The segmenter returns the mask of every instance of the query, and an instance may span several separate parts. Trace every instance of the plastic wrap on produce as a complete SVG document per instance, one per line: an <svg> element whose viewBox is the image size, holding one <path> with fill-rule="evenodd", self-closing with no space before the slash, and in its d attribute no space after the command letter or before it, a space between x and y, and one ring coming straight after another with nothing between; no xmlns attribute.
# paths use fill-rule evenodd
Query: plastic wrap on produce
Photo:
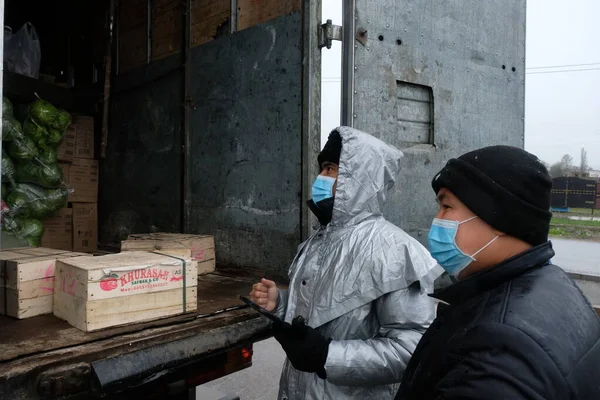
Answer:
<svg viewBox="0 0 600 400"><path fill-rule="evenodd" d="M28 105L23 124L15 118L13 105L7 98L3 98L2 202L2 229L20 239L26 240L32 246L38 246L43 234L43 220L52 216L62 208L67 206L68 195L73 191L65 182L62 170L57 160L57 148L71 122L71 116L66 111L58 109L45 100L39 99Z"/></svg>

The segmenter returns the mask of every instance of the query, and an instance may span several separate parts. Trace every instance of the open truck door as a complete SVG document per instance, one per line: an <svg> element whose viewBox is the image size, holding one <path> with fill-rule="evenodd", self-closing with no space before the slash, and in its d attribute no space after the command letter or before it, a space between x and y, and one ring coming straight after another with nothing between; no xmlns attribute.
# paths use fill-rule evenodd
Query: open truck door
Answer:
<svg viewBox="0 0 600 400"><path fill-rule="evenodd" d="M284 281L298 245L310 229L310 215L305 203L310 196L310 184L318 172L315 160L320 147L320 66L321 2L304 0L247 1L151 0L103 0L92 7L77 1L47 2L39 9L18 0L0 0L0 5L10 3L6 22L30 20L43 37L41 72L49 74L44 61L48 54L66 54L61 85L4 71L2 93L16 103L34 102L36 94L71 113L95 117L94 156L99 163L98 194L98 242L100 250L116 253L129 234L157 232L214 235L217 270L198 277L198 306L195 312L159 320L108 328L92 333L83 332L49 314L18 320L0 314L0 398L110 398L187 396L195 386L252 365L252 342L269 337L268 322L238 300L262 275ZM51 8L57 17L47 18Z"/></svg>
<svg viewBox="0 0 600 400"><path fill-rule="evenodd" d="M391 0L345 0L343 24L342 123L369 132L402 150L405 155L403 171L387 203L386 217L425 244L436 206L430 183L434 176L450 158L484 146L500 144L524 147L524 110L526 1L522 0L508 3L460 1L444 2L425 0L402 2Z"/></svg>

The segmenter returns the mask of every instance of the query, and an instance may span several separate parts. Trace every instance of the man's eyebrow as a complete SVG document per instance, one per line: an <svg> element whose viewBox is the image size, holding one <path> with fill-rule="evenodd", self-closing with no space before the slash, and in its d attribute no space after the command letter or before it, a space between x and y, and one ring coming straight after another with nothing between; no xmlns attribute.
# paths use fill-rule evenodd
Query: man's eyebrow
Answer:
<svg viewBox="0 0 600 400"><path fill-rule="evenodd" d="M443 193L441 194L439 194L436 199L438 203L440 203L447 199L447 195Z"/></svg>

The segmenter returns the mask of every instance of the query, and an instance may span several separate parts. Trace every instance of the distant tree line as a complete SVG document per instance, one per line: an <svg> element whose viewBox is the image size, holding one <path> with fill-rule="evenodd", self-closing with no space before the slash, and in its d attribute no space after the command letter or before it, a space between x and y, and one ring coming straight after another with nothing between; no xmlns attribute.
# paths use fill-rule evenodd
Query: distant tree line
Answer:
<svg viewBox="0 0 600 400"><path fill-rule="evenodd" d="M587 154L586 150L582 147L581 152L581 158L579 166L573 164L573 158L570 154L565 154L560 161L549 166L549 173L552 178L563 177L580 177L582 178L589 177L591 169L588 163Z"/></svg>

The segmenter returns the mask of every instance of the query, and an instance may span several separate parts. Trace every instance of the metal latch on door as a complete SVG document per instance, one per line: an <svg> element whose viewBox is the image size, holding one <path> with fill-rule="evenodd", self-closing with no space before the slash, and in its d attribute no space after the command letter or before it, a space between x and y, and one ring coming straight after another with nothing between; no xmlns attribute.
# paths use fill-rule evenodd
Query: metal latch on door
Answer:
<svg viewBox="0 0 600 400"><path fill-rule="evenodd" d="M321 25L319 31L319 49L322 49L323 47L327 47L327 49L331 49L332 43L333 40L342 41L342 37L343 33L342 26L334 25L332 24L332 20L327 20L327 22Z"/></svg>

